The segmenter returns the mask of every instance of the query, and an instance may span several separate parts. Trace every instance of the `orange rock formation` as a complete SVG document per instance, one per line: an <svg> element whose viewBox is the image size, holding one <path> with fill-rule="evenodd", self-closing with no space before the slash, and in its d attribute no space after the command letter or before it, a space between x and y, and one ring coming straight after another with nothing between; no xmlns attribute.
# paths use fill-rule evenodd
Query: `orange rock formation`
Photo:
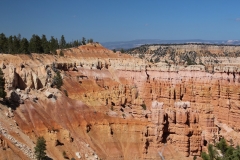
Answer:
<svg viewBox="0 0 240 160"><path fill-rule="evenodd" d="M62 152L66 152L67 158L96 159L161 159L160 153L167 159L192 159L192 156L199 156L202 151L206 150L207 144L216 142L223 135L228 141L232 140L236 146L240 139L238 133L240 129L239 114L239 101L240 97L239 84L239 68L235 65L227 67L235 69L226 72L222 69L211 74L205 71L204 66L199 65L186 67L182 66L173 66L169 67L151 64L144 60L132 57L126 54L114 53L98 44L88 44L88 45L64 50L64 58L57 55L34 54L28 55L0 55L1 68L5 74L6 88L12 104L16 108L13 112L3 107L0 116L7 116L10 121L14 122L19 131L28 138L24 137L15 139L28 147L33 151L33 144L38 136L44 136L47 142L47 155L54 159L64 159ZM19 159L30 156L14 145L5 135L1 134L0 141L0 148L11 148L0 153L15 152L14 156ZM60 70L64 82L61 91L50 86L56 69ZM3 128L8 131L6 133L15 137L19 137L12 132L6 121L1 121Z"/></svg>

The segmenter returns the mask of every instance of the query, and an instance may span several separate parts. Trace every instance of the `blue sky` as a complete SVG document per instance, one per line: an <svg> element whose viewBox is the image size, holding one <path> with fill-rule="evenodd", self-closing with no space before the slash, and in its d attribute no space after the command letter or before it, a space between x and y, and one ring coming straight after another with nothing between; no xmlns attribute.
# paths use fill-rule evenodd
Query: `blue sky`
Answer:
<svg viewBox="0 0 240 160"><path fill-rule="evenodd" d="M230 40L240 39L240 0L75 0L64 1L58 0L7 0L0 0L0 31L6 34L7 36L20 34L29 39L34 34L40 35L45 34L49 39L51 35L58 38L63 34L67 41L81 39L84 35L87 39L92 38L96 41L100 42L125 41L139 39L151 39L174 40L194 39L213 40Z"/></svg>

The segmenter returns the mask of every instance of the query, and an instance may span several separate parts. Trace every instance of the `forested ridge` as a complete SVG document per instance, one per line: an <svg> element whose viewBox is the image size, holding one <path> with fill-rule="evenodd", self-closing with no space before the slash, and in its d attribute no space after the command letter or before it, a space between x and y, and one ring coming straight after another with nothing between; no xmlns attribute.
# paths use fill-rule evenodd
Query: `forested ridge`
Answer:
<svg viewBox="0 0 240 160"><path fill-rule="evenodd" d="M21 53L25 54L36 53L55 54L57 49L62 49L74 47L77 47L81 45L85 45L87 43L92 43L94 39L88 39L87 41L85 37L84 38L83 36L81 40L74 40L70 42L66 42L64 35L63 34L59 40L53 36L52 35L48 41L47 37L43 33L41 37L35 34L33 34L29 41L27 38L21 37L21 34L15 35L7 37L4 33L0 33L0 53L13 54L17 54Z"/></svg>

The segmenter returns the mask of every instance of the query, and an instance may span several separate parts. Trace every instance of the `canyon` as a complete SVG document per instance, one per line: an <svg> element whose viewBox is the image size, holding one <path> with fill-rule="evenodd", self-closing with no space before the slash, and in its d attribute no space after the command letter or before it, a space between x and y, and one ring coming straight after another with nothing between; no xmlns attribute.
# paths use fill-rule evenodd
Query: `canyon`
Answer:
<svg viewBox="0 0 240 160"><path fill-rule="evenodd" d="M56 55L44 54L0 54L0 66L5 76L5 89L7 93L7 101L0 104L0 159L35 159L34 152L37 137L42 136L46 139L47 149L47 156L51 159L117 159L121 160L148 159L191 159L195 156L200 159L201 152L206 151L209 143L215 144L222 136L234 147L240 143L240 123L237 119L240 115L240 62L239 58L240 46L201 45L197 44L175 45L146 45L129 50L125 53L114 52L105 48L98 43L91 43L81 46L62 50L65 56L60 56L60 49ZM60 90L52 85L55 72L59 70L63 80L63 85Z"/></svg>

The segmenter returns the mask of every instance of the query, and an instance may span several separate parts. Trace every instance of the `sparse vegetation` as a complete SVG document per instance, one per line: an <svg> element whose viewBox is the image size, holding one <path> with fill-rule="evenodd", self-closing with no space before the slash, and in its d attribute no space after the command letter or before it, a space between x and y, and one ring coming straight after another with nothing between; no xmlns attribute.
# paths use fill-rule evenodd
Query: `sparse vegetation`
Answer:
<svg viewBox="0 0 240 160"><path fill-rule="evenodd" d="M84 37L82 37L82 45L86 45L86 38Z"/></svg>
<svg viewBox="0 0 240 160"><path fill-rule="evenodd" d="M93 43L93 39L91 38L87 40L87 43Z"/></svg>
<svg viewBox="0 0 240 160"><path fill-rule="evenodd" d="M222 138L216 145L216 147L215 147L211 144L208 145L208 154L205 152L202 153L201 156L203 159L204 160L239 160L240 158L240 147L239 145L235 148L231 146L229 146L226 142L224 138Z"/></svg>
<svg viewBox="0 0 240 160"><path fill-rule="evenodd" d="M122 53L124 53L125 52L123 48L119 51Z"/></svg>
<svg viewBox="0 0 240 160"><path fill-rule="evenodd" d="M141 104L141 105L144 110L146 110L146 108L147 108L145 103Z"/></svg>

